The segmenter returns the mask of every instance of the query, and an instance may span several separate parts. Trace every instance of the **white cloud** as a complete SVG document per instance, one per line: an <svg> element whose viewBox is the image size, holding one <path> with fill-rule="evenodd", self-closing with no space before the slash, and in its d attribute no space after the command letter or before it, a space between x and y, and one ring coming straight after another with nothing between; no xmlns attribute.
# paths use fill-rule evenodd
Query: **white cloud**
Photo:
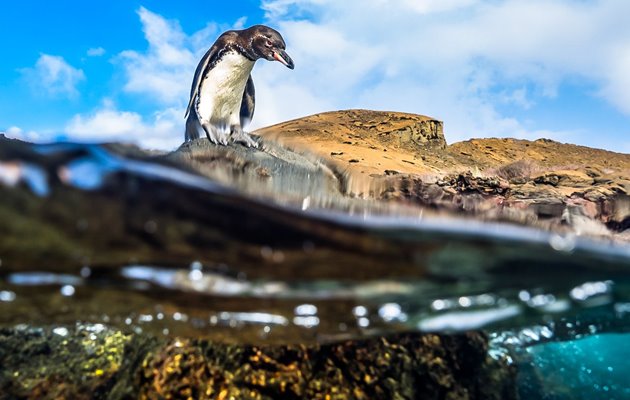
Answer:
<svg viewBox="0 0 630 400"><path fill-rule="evenodd" d="M199 42L198 37L188 38L176 21L169 21L158 15L144 8L140 8L138 12L143 28L144 34L149 46L145 53L129 50L122 52L119 57L127 76L127 81L124 87L126 92L141 94L148 94L163 104L171 104L175 103L184 104L197 62L194 51L190 47L190 42ZM215 30L214 26L210 28L211 32ZM208 35L204 31L201 35Z"/></svg>
<svg viewBox="0 0 630 400"><path fill-rule="evenodd" d="M278 71L274 71L271 69L261 69L259 74L256 74L256 107L254 117L250 126L245 128L248 130L253 130L288 120L319 112L335 110L335 104L334 100L313 94L309 89L296 84L292 82L284 83L279 79L267 78L267 76L279 73L288 73L282 70ZM274 66L279 69L284 67L278 64Z"/></svg>
<svg viewBox="0 0 630 400"><path fill-rule="evenodd" d="M475 136L517 136L531 138L541 134L559 140L598 143L588 132L544 130L499 111L502 104L527 110L539 100L556 96L561 84L569 80L600 86L599 95L622 112L630 114L630 30L624 16L630 15L630 3L616 0L583 1L555 0L445 0L346 0L263 0L262 6L270 23L281 31L296 62L296 71L278 71L275 65L260 65L254 74L256 84L281 95L266 94L266 104L260 104L254 123L257 127L268 122L258 111L266 109L277 110L273 117L279 120L320 111L317 107L386 109L427 114L444 120L448 142ZM304 104L300 111L295 105Z"/></svg>
<svg viewBox="0 0 630 400"><path fill-rule="evenodd" d="M314 7L319 7L328 3L330 0L261 0L261 7L265 12L265 17L268 19L274 20L285 16L290 13L295 14L300 11L310 11L311 6Z"/></svg>
<svg viewBox="0 0 630 400"><path fill-rule="evenodd" d="M610 58L610 62L605 70L604 85L600 92L601 96L608 100L626 114L630 115L630 47L627 45L616 49L611 49L612 55Z"/></svg>
<svg viewBox="0 0 630 400"><path fill-rule="evenodd" d="M33 130L25 131L21 128L16 126L12 126L8 128L4 132L0 131L0 133L5 133L6 137L25 141L34 142L41 142L45 141L50 140L49 136Z"/></svg>
<svg viewBox="0 0 630 400"><path fill-rule="evenodd" d="M238 29L236 30L244 29L247 21L247 17L245 16L244 16L240 18L233 24L233 29Z"/></svg>
<svg viewBox="0 0 630 400"><path fill-rule="evenodd" d="M520 87L522 88L515 89L511 91L502 91L499 96L502 103L509 104L513 104L520 107L524 109L529 109L533 105L531 100L528 99L528 92L526 87Z"/></svg>
<svg viewBox="0 0 630 400"><path fill-rule="evenodd" d="M403 0L403 5L416 12L424 14L449 11L470 6L479 2L476 0Z"/></svg>
<svg viewBox="0 0 630 400"><path fill-rule="evenodd" d="M13 127L9 127L4 133L6 133L9 137L13 137L15 138L20 136L23 132L24 131L20 128L16 126L11 126Z"/></svg>
<svg viewBox="0 0 630 400"><path fill-rule="evenodd" d="M82 70L73 67L65 61L63 57L45 54L41 54L34 67L20 70L35 92L39 93L43 90L50 95L64 97L76 97L79 93L76 86L82 81L86 79Z"/></svg>
<svg viewBox="0 0 630 400"><path fill-rule="evenodd" d="M185 34L177 20L169 20L141 6L138 12L145 38L148 43L148 49L144 52L129 50L124 51L118 55L117 60L124 69L126 74L126 82L123 89L129 93L148 95L162 105L176 105L182 107L187 105L190 87L197 63L212 44L220 32L227 29L241 29L246 22L246 17L241 17L231 26L210 23L204 28L190 35Z"/></svg>
<svg viewBox="0 0 630 400"><path fill-rule="evenodd" d="M366 0L362 1L350 0L345 3L355 10L364 10L361 8L356 8L356 6L366 6L372 8L376 7L380 9L387 10L392 7L404 10L406 12L411 12L423 14L448 11L467 7L481 1L479 0L373 0ZM273 20L290 16L302 16L309 13L326 13L325 9L330 7L336 1L332 0L261 0L261 7L265 12L265 18ZM361 13L354 12L360 17ZM348 9L345 5L341 7Z"/></svg>
<svg viewBox="0 0 630 400"><path fill-rule="evenodd" d="M88 56L92 57L96 57L103 56L106 52L106 50L102 47L95 47L97 48L92 48L88 49L87 54Z"/></svg>
<svg viewBox="0 0 630 400"><path fill-rule="evenodd" d="M118 110L110 103L106 103L105 106L88 115L75 115L66 125L65 130L70 140L94 142L127 142L139 144L146 148L165 150L172 150L182 143L183 133L182 114L184 110L170 108L154 113L148 121L138 113Z"/></svg>

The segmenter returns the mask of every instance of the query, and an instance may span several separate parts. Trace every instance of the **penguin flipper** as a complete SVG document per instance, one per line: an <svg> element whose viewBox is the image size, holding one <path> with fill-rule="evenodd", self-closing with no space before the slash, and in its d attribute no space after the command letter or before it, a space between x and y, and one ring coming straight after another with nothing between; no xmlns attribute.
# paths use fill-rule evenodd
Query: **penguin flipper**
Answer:
<svg viewBox="0 0 630 400"><path fill-rule="evenodd" d="M240 111L240 122L242 128L249 124L253 117L255 108L255 89L252 78L250 73L248 78L242 99Z"/></svg>

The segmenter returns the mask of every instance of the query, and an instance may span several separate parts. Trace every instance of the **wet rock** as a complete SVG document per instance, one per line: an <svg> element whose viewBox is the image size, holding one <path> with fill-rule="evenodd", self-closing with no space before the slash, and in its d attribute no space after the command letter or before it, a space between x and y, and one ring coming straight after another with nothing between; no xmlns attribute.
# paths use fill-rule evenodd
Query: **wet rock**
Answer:
<svg viewBox="0 0 630 400"><path fill-rule="evenodd" d="M219 146L210 143L205 137L194 141L185 143L175 152L163 156L160 158L177 166L187 168L214 181L256 197L275 197L280 192L287 199L292 198L300 200L307 196L315 198L330 198L341 197L339 190L339 181L334 171L316 157L305 153L293 152L270 141L260 141L260 150L239 145Z"/></svg>
<svg viewBox="0 0 630 400"><path fill-rule="evenodd" d="M111 398L126 398L133 390L130 379L145 353L147 348L154 345L152 339L137 336L108 328L98 325L59 326L52 328L32 328L24 326L13 329L0 329L0 392L4 398L45 399L71 398L76 399Z"/></svg>
<svg viewBox="0 0 630 400"><path fill-rule="evenodd" d="M0 390L3 396L10 398L43 399L71 398L84 399L157 399L180 398L211 399L244 398L258 399L319 398L367 399L384 398L423 399L427 398L472 399L516 399L515 371L508 365L487 356L487 337L480 333L446 335L424 334L403 334L387 337L346 341L317 345L270 345L264 346L232 345L185 338L157 339L141 334L126 333L100 325L78 325L73 327L1 329L0 334Z"/></svg>

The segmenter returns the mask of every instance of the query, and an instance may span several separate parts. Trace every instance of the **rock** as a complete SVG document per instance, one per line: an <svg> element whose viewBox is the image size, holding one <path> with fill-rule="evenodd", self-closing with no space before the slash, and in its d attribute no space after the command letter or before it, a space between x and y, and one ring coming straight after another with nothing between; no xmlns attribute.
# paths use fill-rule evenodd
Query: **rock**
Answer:
<svg viewBox="0 0 630 400"><path fill-rule="evenodd" d="M562 143L544 139L533 141L513 139L473 139L445 146L441 124L432 118L400 113L351 110L318 114L257 131L264 138L279 141L289 148L300 152L309 151L319 156L340 178L341 193L354 197L366 197L419 205L471 215L484 220L501 220L564 232L568 228L561 216L566 212L573 215L573 211L567 209L572 197L586 200L578 206L589 209L579 215L594 221L592 227L604 225L609 229L581 229L580 234L595 237L609 237L628 228L628 215L625 211L625 198L630 194L630 155ZM343 148L343 156L332 159L327 155ZM422 141L413 139L414 132L424 132Z"/></svg>
<svg viewBox="0 0 630 400"><path fill-rule="evenodd" d="M430 117L411 114L362 110L349 110L323 113L271 126L255 132L262 137L282 144L298 151L307 151L328 160L332 152L337 154L335 166L344 171L368 174L383 174L384 170L404 170L410 172L431 172L426 167L408 168L416 162L413 155L427 152L443 150L446 146L442 123ZM369 160L369 164L347 165L352 160ZM382 154L386 149L387 155Z"/></svg>
<svg viewBox="0 0 630 400"><path fill-rule="evenodd" d="M185 143L176 151L161 158L172 164L192 170L228 187L235 188L251 196L277 198L280 192L284 201L293 200L300 203L307 195L315 203L320 199L336 199L343 202L342 195L339 190L340 184L335 172L318 158L310 154L293 152L268 140L261 141L260 150L237 145L227 146L217 146L211 143L205 138Z"/></svg>
<svg viewBox="0 0 630 400"><path fill-rule="evenodd" d="M155 340L107 328L102 325L80 325L76 327L59 326L52 328L31 328L24 326L14 329L0 329L0 391L5 398L46 399L70 398L77 399L108 398L114 399L133 398L131 394L138 391L133 386L133 376L149 348L155 347Z"/></svg>
<svg viewBox="0 0 630 400"><path fill-rule="evenodd" d="M318 345L233 345L198 339L181 338L159 339L142 334L119 331L102 325L79 324L69 327L0 329L0 392L6 398L49 399L65 398L82 399L151 399L186 398L205 399L228 398L272 399L295 398L347 398L360 399L389 398L516 399L515 369L488 356L488 339L483 333L443 335L429 334L407 334Z"/></svg>
<svg viewBox="0 0 630 400"><path fill-rule="evenodd" d="M321 114L259 130L260 150L236 146L214 146L204 139L185 144L171 154L150 153L130 146L59 144L41 147L0 137L0 251L3 274L39 270L78 277L87 264L97 278L119 279L120 266L134 265L187 266L193 260L222 270L220 285L243 284L238 278L275 283L283 291L293 282L315 279L355 283L383 280L437 279L443 282L466 282L450 260L454 248L479 251L479 261L467 267L466 273L482 277L488 285L505 276L520 284L537 275L531 268L548 269L547 258L576 272L556 279L568 286L597 279L617 262L613 257L592 271L585 267L589 260L553 250L544 242L516 260L518 243L497 243L482 237L425 235L417 244L406 235L358 223L344 225L344 213L359 215L384 214L412 218L453 217L509 223L624 242L630 241L630 156L545 140L477 139L446 146L439 120L407 114L353 110ZM337 396L341 398L514 398L514 372L507 364L487 358L487 338L481 333L443 335L411 333L322 343L317 336L288 336L283 344L257 346L248 341L232 344L190 336L165 338L91 325L47 327L0 329L0 393L19 398L108 398L231 397L272 398ZM196 306L209 298L195 297L195 287L185 287L186 299ZM103 302L84 294L78 307L102 306ZM56 305L64 316L69 309ZM130 294L124 300L133 305Z"/></svg>
<svg viewBox="0 0 630 400"><path fill-rule="evenodd" d="M558 175L551 173L553 174L547 174L534 178L534 182L538 184L547 184L553 186L557 186L560 181L560 177Z"/></svg>

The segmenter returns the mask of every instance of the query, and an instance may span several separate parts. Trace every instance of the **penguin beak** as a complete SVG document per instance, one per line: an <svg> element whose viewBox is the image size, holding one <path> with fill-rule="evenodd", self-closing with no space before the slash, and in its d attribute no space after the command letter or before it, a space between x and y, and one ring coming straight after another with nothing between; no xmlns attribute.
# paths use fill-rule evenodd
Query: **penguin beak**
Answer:
<svg viewBox="0 0 630 400"><path fill-rule="evenodd" d="M281 63L290 69L294 69L294 63L290 56L283 50L281 49L275 49L273 52L273 58Z"/></svg>

